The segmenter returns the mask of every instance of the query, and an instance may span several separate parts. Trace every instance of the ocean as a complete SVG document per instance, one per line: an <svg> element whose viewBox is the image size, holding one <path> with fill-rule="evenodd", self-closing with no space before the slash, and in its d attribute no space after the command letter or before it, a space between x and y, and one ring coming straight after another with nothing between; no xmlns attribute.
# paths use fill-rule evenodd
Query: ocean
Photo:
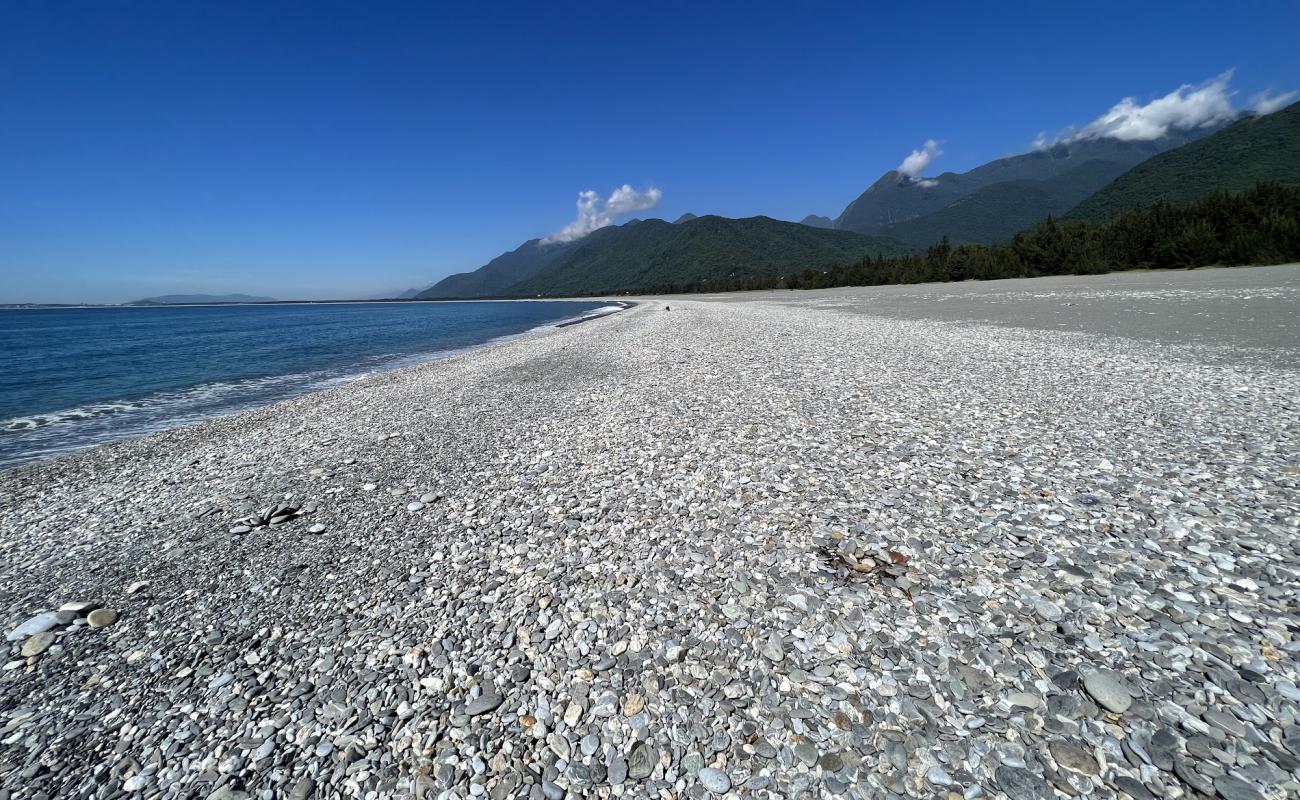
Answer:
<svg viewBox="0 0 1300 800"><path fill-rule="evenodd" d="M0 468L15 466L88 446L162 430L266 404L314 390L341 385L373 373L433 359L480 345L617 309L603 302L550 301L536 302L345 303L221 306L0 309Z"/></svg>

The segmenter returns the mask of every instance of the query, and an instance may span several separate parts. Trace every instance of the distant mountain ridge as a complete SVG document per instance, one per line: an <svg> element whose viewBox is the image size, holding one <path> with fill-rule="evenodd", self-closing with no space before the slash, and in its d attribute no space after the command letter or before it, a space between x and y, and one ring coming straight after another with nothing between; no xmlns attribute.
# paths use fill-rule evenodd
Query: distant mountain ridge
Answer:
<svg viewBox="0 0 1300 800"><path fill-rule="evenodd" d="M535 239L471 272L450 276L419 295L421 299L484 296L572 296L660 290L717 280L787 273L860 261L867 257L900 255L912 251L906 244L884 237L871 237L847 231L821 230L765 217L734 219L710 215L675 223L652 218L601 228L574 242L547 244Z"/></svg>
<svg viewBox="0 0 1300 800"><path fill-rule="evenodd" d="M810 214L800 220L800 224L817 228L836 228L835 221L828 217L820 215Z"/></svg>
<svg viewBox="0 0 1300 800"><path fill-rule="evenodd" d="M208 294L172 294L145 298L128 303L126 305L170 305L203 304L258 303L277 302L276 298L241 294L212 295Z"/></svg>
<svg viewBox="0 0 1300 800"><path fill-rule="evenodd" d="M846 207L834 223L838 229L892 236L922 247L948 236L954 242L996 242L1050 215L1063 213L1131 168L1153 156L1212 133L1214 128L1177 132L1153 141L1125 141L1102 138L1064 142L1023 154L995 160L963 173L946 172L932 178L911 178L894 171L887 172Z"/></svg>
<svg viewBox="0 0 1300 800"><path fill-rule="evenodd" d="M1003 242L1053 216L1105 213L1159 201L1186 202L1218 189L1245 189L1262 179L1300 184L1300 103L1264 118L1246 117L1225 125L1174 133L1154 141L1126 141L1110 138L1076 139L987 163L962 174L947 172L934 177L911 177L890 170L845 208L836 220L810 214L797 224L761 217L741 219L684 214L671 224L659 219L636 220L600 229L571 242L530 241L471 272L449 276L418 295L422 298L503 296L522 297L665 292L714 285L748 286L747 279L809 272L813 274L878 256L905 255L946 239L953 245Z"/></svg>
<svg viewBox="0 0 1300 800"><path fill-rule="evenodd" d="M925 247L947 238L951 244L1000 242L1010 238L1018 232L1029 228L1051 215L1062 215L1127 171L1127 166L1117 162L1096 159L1086 161L1059 175L1043 180L1022 179L989 184L932 213L908 221L885 226L882 232L918 247Z"/></svg>
<svg viewBox="0 0 1300 800"><path fill-rule="evenodd" d="M1066 215L1067 219L1091 222L1105 222L1125 212L1162 202L1172 205L1187 205L1215 191L1244 192L1260 182L1300 185L1300 102L1264 116L1243 118L1209 136L1157 155L1128 171L1107 186L1083 200Z"/></svg>

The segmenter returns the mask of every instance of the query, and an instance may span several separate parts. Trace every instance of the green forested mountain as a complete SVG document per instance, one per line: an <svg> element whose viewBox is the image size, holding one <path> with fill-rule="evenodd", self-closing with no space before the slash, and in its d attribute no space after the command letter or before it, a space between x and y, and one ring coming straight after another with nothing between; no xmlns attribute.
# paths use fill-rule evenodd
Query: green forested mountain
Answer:
<svg viewBox="0 0 1300 800"><path fill-rule="evenodd" d="M981 242L995 241L1055 213L1063 212L1081 199L1107 182L1094 183L1099 174L1114 177L1153 156L1210 133L1208 129L1175 133L1155 141L1126 142L1108 138L1088 139L1060 143L1032 152L995 160L961 174L948 172L932 178L912 179L890 170L847 207L836 221L837 228L869 234L906 235L912 242L924 245L939 241L943 236ZM999 215L1019 189L1031 189L1015 206L1016 226L999 225ZM1050 201L1061 196L1073 198L1064 208L1053 208ZM940 217L908 229L900 226L939 213ZM942 213L964 200L966 207ZM1032 184L1050 181L1054 183L1045 187ZM1003 183L1012 183L1007 187L991 188Z"/></svg>
<svg viewBox="0 0 1300 800"><path fill-rule="evenodd" d="M1002 181L985 186L937 211L905 222L884 226L882 233L922 248L947 238L952 244L973 243L992 243L1008 239L1016 233L1031 227L1050 215L1063 214L1126 171L1128 165L1118 162L1095 159L1086 161L1063 173L1044 180L1020 180Z"/></svg>
<svg viewBox="0 0 1300 800"><path fill-rule="evenodd" d="M572 243L545 246L536 239L473 272L452 276L422 293L421 298L477 296L566 296L654 290L754 275L774 275L859 261L864 257L893 256L911 252L910 248L896 240L833 230L824 230L763 217L740 219L706 216L670 223L658 219L640 220L599 229ZM506 283L509 274L519 277Z"/></svg>
<svg viewBox="0 0 1300 800"><path fill-rule="evenodd" d="M1262 181L1300 186L1300 102L1266 116L1241 119L1207 137L1155 156L1130 170L1067 213L1068 219L1103 223L1123 213L1159 202L1183 206L1217 191L1242 192Z"/></svg>
<svg viewBox="0 0 1300 800"><path fill-rule="evenodd" d="M573 248L578 242L560 243L545 243L540 239L532 239L518 248L495 258L482 267L471 272L454 274L445 278L417 295L417 299L495 296L503 294L505 289L513 284L536 275L558 260Z"/></svg>
<svg viewBox="0 0 1300 800"><path fill-rule="evenodd" d="M815 289L837 286L870 285L1104 273L1118 270L1278 264L1300 261L1300 187L1261 183L1242 193L1218 191L1183 207L1160 203L1147 208L1126 212L1106 223L1063 222L1050 218L999 244L933 245L923 253L899 257L867 259L826 269L813 269L777 276L753 276L680 288L684 291L723 291L769 289Z"/></svg>
<svg viewBox="0 0 1300 800"><path fill-rule="evenodd" d="M1180 206L1216 191L1242 191L1262 180L1300 186L1300 108L1298 104L1268 116L1243 119L1216 131L1186 132L1152 142L1125 142L1112 139L1078 140L991 162L968 172L915 180L890 171L853 202L830 228L819 227L830 220L810 216L800 224L759 217L740 219L685 214L674 223L651 218L603 228L571 243L531 241L472 272L451 276L421 293L420 298L488 296L559 296L691 290L709 286L761 286L781 276L826 274L869 259L893 258L901 275L923 274L912 254L947 239L951 246L1017 241L1015 248L957 249L945 261L955 278L1029 274L1045 270L1018 249L1026 242L1057 241L1053 228L1039 225L1049 216L1106 221L1157 201ZM1290 252L1285 225L1260 209L1293 202L1293 196L1275 191L1255 194L1252 201L1226 212L1222 197L1192 216L1164 217L1155 208L1140 219L1153 230L1151 252L1131 247L1132 219L1097 234L1098 238L1068 239L1086 255L1085 271L1191 263L1179 253L1237 263L1273 258L1275 252ZM1248 227L1257 219L1270 231L1264 239L1253 239Z"/></svg>

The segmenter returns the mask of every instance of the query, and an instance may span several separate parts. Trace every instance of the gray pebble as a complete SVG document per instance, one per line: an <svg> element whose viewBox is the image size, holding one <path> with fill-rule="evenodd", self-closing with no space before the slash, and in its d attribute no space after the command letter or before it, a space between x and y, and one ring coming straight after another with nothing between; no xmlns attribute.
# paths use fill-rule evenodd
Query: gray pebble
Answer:
<svg viewBox="0 0 1300 800"><path fill-rule="evenodd" d="M708 790L716 794L723 794L729 791L731 787L731 781L728 775L722 771L711 767L707 767L700 770L698 774L698 778L701 784Z"/></svg>

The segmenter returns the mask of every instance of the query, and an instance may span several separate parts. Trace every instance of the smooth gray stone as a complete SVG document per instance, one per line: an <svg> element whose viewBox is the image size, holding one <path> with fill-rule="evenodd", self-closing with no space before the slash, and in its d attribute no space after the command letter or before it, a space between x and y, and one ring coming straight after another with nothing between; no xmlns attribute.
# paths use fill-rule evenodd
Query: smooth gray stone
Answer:
<svg viewBox="0 0 1300 800"><path fill-rule="evenodd" d="M633 748L628 759L628 777L634 780L642 780L649 776L653 771L658 759L658 752L650 745L642 741Z"/></svg>
<svg viewBox="0 0 1300 800"><path fill-rule="evenodd" d="M59 624L59 612L43 612L30 618L16 627L6 635L7 641L17 641L39 633L47 631Z"/></svg>
<svg viewBox="0 0 1300 800"><path fill-rule="evenodd" d="M308 775L303 775L295 785L289 795L289 800L309 800L315 788L315 782L312 777Z"/></svg>
<svg viewBox="0 0 1300 800"><path fill-rule="evenodd" d="M103 628L112 625L117 621L119 614L117 610L109 608L102 608L92 611L87 617L87 623L92 628Z"/></svg>
<svg viewBox="0 0 1300 800"><path fill-rule="evenodd" d="M712 793L721 794L728 792L731 787L731 781L728 775L724 772L715 768L707 767L700 770L698 774L698 778L701 784Z"/></svg>
<svg viewBox="0 0 1300 800"><path fill-rule="evenodd" d="M1088 693L1103 707L1115 713L1122 713L1128 710L1132 704L1132 698L1127 689L1116 680L1104 672L1093 672L1084 678L1084 686Z"/></svg>
<svg viewBox="0 0 1300 800"><path fill-rule="evenodd" d="M1023 768L1001 765L995 769L994 776L999 786L1010 800L1053 800L1055 793L1043 778Z"/></svg>
<svg viewBox="0 0 1300 800"><path fill-rule="evenodd" d="M1059 741L1049 743L1049 750L1053 758L1062 766L1075 771L1090 775L1098 775L1099 765L1090 749L1073 742Z"/></svg>
<svg viewBox="0 0 1300 800"><path fill-rule="evenodd" d="M491 690L485 690L482 694L466 703L464 709L464 713L469 716L477 716L494 710L503 704L504 698L498 694Z"/></svg>
<svg viewBox="0 0 1300 800"><path fill-rule="evenodd" d="M56 637L54 633L49 631L44 631L33 635L24 641L20 649L20 655L24 657L33 657L46 651L55 641Z"/></svg>
<svg viewBox="0 0 1300 800"><path fill-rule="evenodd" d="M1263 794L1250 784L1230 775L1222 775L1215 779L1213 783L1214 789L1223 800L1264 800Z"/></svg>
<svg viewBox="0 0 1300 800"><path fill-rule="evenodd" d="M1155 800L1154 796L1146 788L1140 781L1128 776L1121 776L1115 780L1115 787L1121 791L1127 794L1135 800Z"/></svg>
<svg viewBox="0 0 1300 800"><path fill-rule="evenodd" d="M628 767L627 763L621 756L614 754L609 759L607 765L607 780L610 785L620 785L628 778Z"/></svg>

